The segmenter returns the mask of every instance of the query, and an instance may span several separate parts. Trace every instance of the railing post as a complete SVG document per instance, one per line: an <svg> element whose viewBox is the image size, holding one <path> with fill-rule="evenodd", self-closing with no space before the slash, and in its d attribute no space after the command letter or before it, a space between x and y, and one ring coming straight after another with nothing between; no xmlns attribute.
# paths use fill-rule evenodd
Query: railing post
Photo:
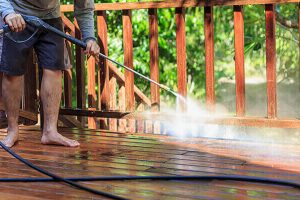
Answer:
<svg viewBox="0 0 300 200"><path fill-rule="evenodd" d="M95 65L96 65L94 57L90 57L88 60L88 68L87 72L88 80L88 109L91 110L96 110L96 92L95 87L96 89L95 71ZM96 129L96 122L95 118L91 117L88 117L88 128Z"/></svg>
<svg viewBox="0 0 300 200"><path fill-rule="evenodd" d="M157 9L149 9L148 13L149 15L149 32L150 54L150 78L155 81L159 82L159 59L158 38L158 26ZM160 108L160 88L154 84L152 82L151 84L151 108L152 112L158 112ZM160 127L159 123L155 123L154 122L153 127L151 122L147 122L147 131L145 132L150 132L159 133L160 129Z"/></svg>
<svg viewBox="0 0 300 200"><path fill-rule="evenodd" d="M37 66L35 62L33 50L32 50L29 55L30 59L28 59L27 67L27 71L25 76L24 77L24 90L23 109L25 110L36 114L37 116L37 104L38 100L37 91L37 79L38 75L37 70ZM26 119L24 122L25 125L33 125L37 123L38 122L36 122L29 120Z"/></svg>
<svg viewBox="0 0 300 200"><path fill-rule="evenodd" d="M77 93L77 108L79 108L84 109L85 107L85 75L84 60L84 56L82 48L76 45L75 49L76 53L76 75ZM81 39L81 34L79 30L77 23L75 19L75 37L79 39ZM78 117L78 120L82 122L84 125L84 121L82 117Z"/></svg>
<svg viewBox="0 0 300 200"><path fill-rule="evenodd" d="M103 58L100 58L99 62L98 83L99 87L98 98L98 108L102 110L109 110L109 103L110 99L109 90L109 68L107 60ZM107 29L106 12L104 11L98 11L97 14L97 22L98 40L100 48L101 53L105 55L108 55L107 39ZM107 128L108 124L106 119L102 119L100 122L100 128L104 128L103 129Z"/></svg>
<svg viewBox="0 0 300 200"><path fill-rule="evenodd" d="M71 69L72 63L71 63L73 58L72 55L71 45L70 43L66 41L65 44L65 65L69 65L70 67L69 69L64 71L63 76L64 74L64 104L65 108L71 108L72 106L72 73Z"/></svg>
<svg viewBox="0 0 300 200"><path fill-rule="evenodd" d="M150 75L151 79L156 81L159 82L159 60L158 39L158 24L157 13L157 9L149 9L149 28L150 48ZM158 86L152 83L151 84L151 109L156 112L159 111L160 103L160 90Z"/></svg>
<svg viewBox="0 0 300 200"><path fill-rule="evenodd" d="M176 8L175 12L176 22L176 41L177 61L177 72L178 90L179 94L186 98L187 95L187 79L186 58L186 43L185 22L185 9L183 8ZM180 108L182 111L186 110L186 104L185 106L183 102L180 102Z"/></svg>
<svg viewBox="0 0 300 200"><path fill-rule="evenodd" d="M209 6L205 6L204 9L204 21L205 41L205 53L206 73L206 103L209 110L213 110L214 109L215 101L214 74L214 28L213 11L213 7Z"/></svg>
<svg viewBox="0 0 300 200"><path fill-rule="evenodd" d="M124 52L124 65L133 69L133 43L132 30L131 11L129 10L123 10L123 18L122 16L123 22L123 32ZM134 111L135 106L134 101L134 75L133 73L126 70L125 73L125 95L126 107L126 111ZM128 120L128 131L130 132L134 132L135 130L135 124L134 120Z"/></svg>
<svg viewBox="0 0 300 200"><path fill-rule="evenodd" d="M65 57L64 62L65 60L65 65L68 66L69 69L64 71L64 93L63 91L64 99L64 107L67 108L72 108L72 70L71 68L73 64L74 56L73 58L72 47L72 43L66 40L65 43L64 55ZM74 37L75 35L75 25L62 13L61 17L64 24L64 28L66 33Z"/></svg>
<svg viewBox="0 0 300 200"><path fill-rule="evenodd" d="M236 90L236 116L240 117L245 115L245 80L244 59L244 26L243 7L241 6L234 6L234 25L235 47L235 68Z"/></svg>
<svg viewBox="0 0 300 200"><path fill-rule="evenodd" d="M110 97L109 98L109 106L110 110L116 110L117 108L117 99L116 90L117 82L115 77L113 76L111 76L109 83L109 93ZM109 119L109 129L113 131L117 131L117 125L118 127L117 121L118 123L117 119Z"/></svg>
<svg viewBox="0 0 300 200"><path fill-rule="evenodd" d="M137 120L136 123L136 132L139 133L143 133L145 130L145 120ZM143 112L145 110L144 105L143 103L139 103L136 109L138 112Z"/></svg>
<svg viewBox="0 0 300 200"><path fill-rule="evenodd" d="M119 109L120 111L124 111L126 110L125 99L125 86L121 85L119 88L118 95L118 103ZM126 126L127 122L126 119L120 119L118 125L118 131L121 132L126 132Z"/></svg>
<svg viewBox="0 0 300 200"><path fill-rule="evenodd" d="M267 81L267 105L268 103L267 116L269 118L276 118L277 116L277 104L276 83L276 40L275 35L276 29L275 5L271 4L267 4L266 6L265 4L266 26L266 59Z"/></svg>

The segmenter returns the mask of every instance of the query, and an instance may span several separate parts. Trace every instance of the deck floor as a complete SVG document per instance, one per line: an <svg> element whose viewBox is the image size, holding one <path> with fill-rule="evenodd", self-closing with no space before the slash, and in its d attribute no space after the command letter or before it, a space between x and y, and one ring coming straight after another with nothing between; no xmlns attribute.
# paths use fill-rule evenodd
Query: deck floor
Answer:
<svg viewBox="0 0 300 200"><path fill-rule="evenodd" d="M61 176L67 177L129 175L244 175L283 179L300 183L300 147L291 145L279 145L231 140L223 140L199 138L195 139L179 139L171 137L142 134L125 134L110 132L88 130L60 129L64 135L80 141L82 145L78 148L67 148L55 146L45 146L40 144L40 133L37 127L22 127L21 132L21 139L13 150L35 164ZM142 181L83 182L84 185L131 199L296 199L300 199L300 190L292 188L273 185L228 181L211 181L207 182L193 181L153 181L146 180ZM62 183L0 183L0 199L105 199L98 196L72 188ZM27 167L9 155L2 149L0 155L0 178L15 177L46 177ZM1 129L0 138L5 135L5 130Z"/></svg>

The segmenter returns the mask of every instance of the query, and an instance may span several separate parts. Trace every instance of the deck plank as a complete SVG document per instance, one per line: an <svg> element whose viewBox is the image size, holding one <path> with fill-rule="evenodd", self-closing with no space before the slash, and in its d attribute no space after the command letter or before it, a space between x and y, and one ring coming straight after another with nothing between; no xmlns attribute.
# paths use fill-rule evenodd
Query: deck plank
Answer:
<svg viewBox="0 0 300 200"><path fill-rule="evenodd" d="M109 131L64 128L60 130L63 135L80 141L81 145L79 148L68 148L56 146L45 146L40 144L40 130L36 127L22 127L20 133L20 140L13 150L28 160L39 166L64 177L79 176L79 177L88 176L147 175L244 175L282 179L300 183L300 173L297 169L300 165L300 149L297 145L257 143L245 141L221 140L204 138L182 139L171 137L146 134L127 134ZM84 182L83 184L90 187L112 193L131 199L270 199L300 199L300 191L293 188L273 185L228 181L211 181L207 182L193 181L155 181L146 180L142 181L118 181L96 182ZM6 199L14 199L18 198L27 199L102 199L102 198L67 186L61 183L0 183L0 196ZM19 162L4 151L0 151L0 177L45 177ZM0 140L5 134L5 130L0 130ZM260 150L269 148L272 153Z"/></svg>

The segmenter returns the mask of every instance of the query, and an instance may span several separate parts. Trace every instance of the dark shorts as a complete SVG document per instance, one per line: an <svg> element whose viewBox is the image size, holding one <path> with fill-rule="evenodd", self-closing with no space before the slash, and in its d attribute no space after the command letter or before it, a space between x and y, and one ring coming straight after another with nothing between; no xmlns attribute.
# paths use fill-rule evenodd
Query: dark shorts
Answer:
<svg viewBox="0 0 300 200"><path fill-rule="evenodd" d="M44 69L57 70L64 70L68 68L64 63L64 39L50 32L46 32L41 30L37 32L37 34L28 41L21 43L16 42L11 40L10 37L17 41L23 41L29 38L33 33L36 30L28 24L24 31L17 33L9 33L9 35L5 35L1 38L2 42L2 49L0 49L0 71L12 76L23 75L26 71L26 69L30 53L33 47L38 59L39 67ZM44 21L54 27L60 30L63 30L62 22L61 18L57 18L53 19L44 20Z"/></svg>

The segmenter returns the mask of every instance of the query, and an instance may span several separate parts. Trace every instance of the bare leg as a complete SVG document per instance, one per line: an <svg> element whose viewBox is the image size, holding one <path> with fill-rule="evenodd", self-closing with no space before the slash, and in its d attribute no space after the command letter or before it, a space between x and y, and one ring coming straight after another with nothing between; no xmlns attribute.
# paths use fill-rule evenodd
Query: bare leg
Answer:
<svg viewBox="0 0 300 200"><path fill-rule="evenodd" d="M2 84L3 74L4 73L0 72L0 111L2 111L3 110L4 112L4 105L3 100L2 95L3 97L2 92Z"/></svg>
<svg viewBox="0 0 300 200"><path fill-rule="evenodd" d="M2 128L2 124L1 124L3 121L7 121L6 116L4 104L3 100L2 89L2 80L3 74L4 73L0 72L0 127Z"/></svg>
<svg viewBox="0 0 300 200"><path fill-rule="evenodd" d="M67 138L58 133L57 128L57 124L59 111L59 107L61 98L62 83L61 78L62 80L62 72L59 70L51 70L43 69L43 76L41 88L41 96L43 104L44 116L44 120L43 135L41 140L42 144L52 144L73 147L79 146L79 142Z"/></svg>
<svg viewBox="0 0 300 200"><path fill-rule="evenodd" d="M18 123L20 104L21 99L22 89L23 76L9 76L4 74L3 76L2 85L2 90L4 106L6 111L8 123L7 136L2 141L7 147L11 147L17 142L18 138Z"/></svg>

